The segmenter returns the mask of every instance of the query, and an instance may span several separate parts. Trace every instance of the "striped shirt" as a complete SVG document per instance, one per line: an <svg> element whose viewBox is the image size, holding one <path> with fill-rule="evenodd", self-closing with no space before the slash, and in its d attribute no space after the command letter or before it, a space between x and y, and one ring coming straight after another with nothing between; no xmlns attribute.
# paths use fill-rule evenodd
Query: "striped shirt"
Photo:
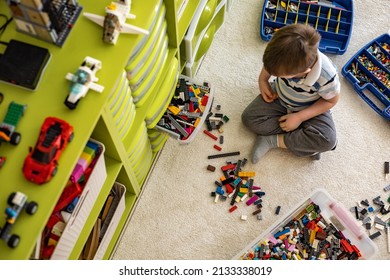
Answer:
<svg viewBox="0 0 390 280"><path fill-rule="evenodd" d="M337 69L330 59L325 55L319 51L318 52L317 61L313 66L311 71L304 77L300 78L285 78L277 77L275 83L275 89L281 102L284 106L292 111L299 111L311 105L320 98L327 99L331 99L340 93L340 84Z"/></svg>

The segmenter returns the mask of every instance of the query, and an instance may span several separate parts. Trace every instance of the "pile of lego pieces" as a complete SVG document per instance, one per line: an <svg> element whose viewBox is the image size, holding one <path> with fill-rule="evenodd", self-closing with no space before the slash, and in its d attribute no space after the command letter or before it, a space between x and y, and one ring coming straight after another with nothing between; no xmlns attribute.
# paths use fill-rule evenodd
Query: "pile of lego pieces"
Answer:
<svg viewBox="0 0 390 280"><path fill-rule="evenodd" d="M205 122L207 129L203 130L204 134L208 135L211 139L216 140L220 139L219 140L219 145L214 144L213 148L221 152L222 148L221 146L224 142L224 136L222 135L224 131L223 129L223 125L227 123L229 121L229 117L220 112L216 113L212 112L212 110L211 109L205 120ZM220 155L210 156L207 158L213 158L230 156L239 155L239 152L235 152L233 153L224 154ZM220 133L219 137L217 136L211 131L216 130ZM219 105L218 105L214 108L218 111L222 110L221 109L221 106Z"/></svg>
<svg viewBox="0 0 390 280"><path fill-rule="evenodd" d="M229 213L231 213L237 210L242 205L246 207L253 205L256 208L252 211L252 215L257 217L258 220L262 220L262 198L265 194L259 186L255 186L253 177L255 176L255 172L246 172L242 170L247 162L246 158L233 161L226 161L226 164L220 168L223 175L215 182L216 188L211 193L215 203L230 201ZM226 157L239 156L240 152L239 151L220 153L224 142L223 131L223 125L229 121L229 117L221 113L213 113L211 110L205 121L207 128L203 132L216 142L219 139L219 145L213 145L213 148L219 152L213 155L209 155L207 159L212 159ZM216 167L212 165L208 165L207 170L215 173ZM241 220L247 220L249 216L242 214L241 216ZM219 138L212 131L217 130L220 134ZM220 111L221 107L217 105L215 110Z"/></svg>
<svg viewBox="0 0 390 280"><path fill-rule="evenodd" d="M357 206L355 206L350 209L354 214L357 220L360 220L367 230L371 239L375 239L381 235L383 231L387 231L388 239L388 250L390 253L390 205L385 205L380 196L378 196L373 199L371 204L367 198L357 203ZM385 191L390 191L390 185L384 188ZM387 200L388 203L390 203L390 196Z"/></svg>
<svg viewBox="0 0 390 280"><path fill-rule="evenodd" d="M230 200L230 205L229 212L231 213L238 209L239 205L249 206L253 205L255 207L252 213L259 220L263 219L261 211L262 209L262 198L266 193L258 186L254 186L254 180L255 172L245 172L240 169L246 164L247 159L239 160L235 162L228 161L226 165L222 166L221 170L223 174L219 180L215 181L216 189L210 193L214 200L215 203L222 202ZM207 169L214 172L216 168L208 164ZM247 220L247 215L241 215L241 220Z"/></svg>
<svg viewBox="0 0 390 280"><path fill-rule="evenodd" d="M346 259L353 260L358 259L361 255L360 250L347 239L344 236L332 223L328 223L321 215L320 207L311 201L306 207L292 218L287 221L284 226L277 229L277 232L271 233L242 255L240 259L253 260L265 260L269 259L286 260L315 260L320 259L337 260Z"/></svg>
<svg viewBox="0 0 390 280"><path fill-rule="evenodd" d="M197 84L185 78L180 78L177 85L175 92L168 107L166 112L160 120L157 125L165 130L170 134L181 140L187 139L193 132L199 123L204 112L206 106L209 101L210 89L209 85L206 82L201 85Z"/></svg>

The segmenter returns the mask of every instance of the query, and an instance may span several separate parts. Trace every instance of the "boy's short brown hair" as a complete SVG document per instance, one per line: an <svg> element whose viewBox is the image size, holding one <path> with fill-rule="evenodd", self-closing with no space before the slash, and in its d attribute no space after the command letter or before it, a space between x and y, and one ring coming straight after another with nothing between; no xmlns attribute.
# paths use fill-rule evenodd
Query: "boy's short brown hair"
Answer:
<svg viewBox="0 0 390 280"><path fill-rule="evenodd" d="M308 68L309 68L315 63L317 54L318 45L321 38L320 34L310 25L298 24L294 24L292 25L287 25L276 31L266 48L263 57L263 64L265 68L271 75L278 76L286 76L293 75L304 72Z"/></svg>

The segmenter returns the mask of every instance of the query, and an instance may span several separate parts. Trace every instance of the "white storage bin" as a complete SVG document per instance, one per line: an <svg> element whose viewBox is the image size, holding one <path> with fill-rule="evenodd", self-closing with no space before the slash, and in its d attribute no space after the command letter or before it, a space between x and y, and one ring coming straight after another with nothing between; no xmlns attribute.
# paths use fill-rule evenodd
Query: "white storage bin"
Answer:
<svg viewBox="0 0 390 280"><path fill-rule="evenodd" d="M115 182L113 187L113 191L120 197L119 202L116 207L112 211L112 213L108 212L107 218L111 215L111 219L107 229L98 247L95 255L93 259L95 260L99 260L103 259L105 253L114 233L115 233L117 227L126 207L125 202L125 197L126 187L122 184ZM115 197L114 200L115 202Z"/></svg>
<svg viewBox="0 0 390 280"><path fill-rule="evenodd" d="M188 144L192 142L195 138L199 131L204 129L203 124L205 121L212 105L214 96L214 89L211 85L210 90L210 91L208 95L208 101L206 105L204 108L203 113L197 126L196 127L189 136L185 139L180 139L180 134L174 132L157 124L154 129L168 133L171 137L175 138L181 144ZM194 79L191 78L183 75L180 75L179 80L184 79L189 82L198 85L203 85L203 82L199 82Z"/></svg>
<svg viewBox="0 0 390 280"><path fill-rule="evenodd" d="M342 233L346 239L350 240L351 244L357 247L361 254L360 259L373 259L377 253L378 249L374 242L368 236L361 225L359 225L349 211L346 210L340 203L333 199L325 189L318 189L314 191L295 208L289 213L285 215L278 220L263 233L260 235L233 258L234 259L248 259L248 256L252 256L256 254L261 246L261 244L268 244L268 241L275 242L275 235L279 234L281 229L285 229L286 224L293 220L298 216L312 203L318 205L321 211L319 214L328 224L332 224L336 229Z"/></svg>
<svg viewBox="0 0 390 280"><path fill-rule="evenodd" d="M74 247L94 205L96 200L107 177L107 173L105 164L104 155L105 148L103 144L90 138L90 141L97 143L101 149L101 152L92 172L82 192L78 202L68 221L51 257L52 260L59 260L68 259Z"/></svg>

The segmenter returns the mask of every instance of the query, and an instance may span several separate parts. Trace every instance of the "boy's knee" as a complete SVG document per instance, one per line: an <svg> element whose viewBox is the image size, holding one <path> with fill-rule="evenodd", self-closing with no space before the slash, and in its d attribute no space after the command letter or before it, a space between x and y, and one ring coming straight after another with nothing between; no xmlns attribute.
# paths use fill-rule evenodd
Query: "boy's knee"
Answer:
<svg viewBox="0 0 390 280"><path fill-rule="evenodd" d="M332 134L329 138L328 136L324 142L323 146L326 151L334 150L337 144L337 138L335 134Z"/></svg>
<svg viewBox="0 0 390 280"><path fill-rule="evenodd" d="M331 127L324 128L324 127L320 130L317 128L311 126L306 128L306 134L311 136L313 143L316 143L317 147L320 152L325 152L334 149L337 143L337 138L336 131Z"/></svg>
<svg viewBox="0 0 390 280"><path fill-rule="evenodd" d="M247 111L248 110L244 110L241 115L241 119L244 125L247 126L248 126L249 122L249 115Z"/></svg>

